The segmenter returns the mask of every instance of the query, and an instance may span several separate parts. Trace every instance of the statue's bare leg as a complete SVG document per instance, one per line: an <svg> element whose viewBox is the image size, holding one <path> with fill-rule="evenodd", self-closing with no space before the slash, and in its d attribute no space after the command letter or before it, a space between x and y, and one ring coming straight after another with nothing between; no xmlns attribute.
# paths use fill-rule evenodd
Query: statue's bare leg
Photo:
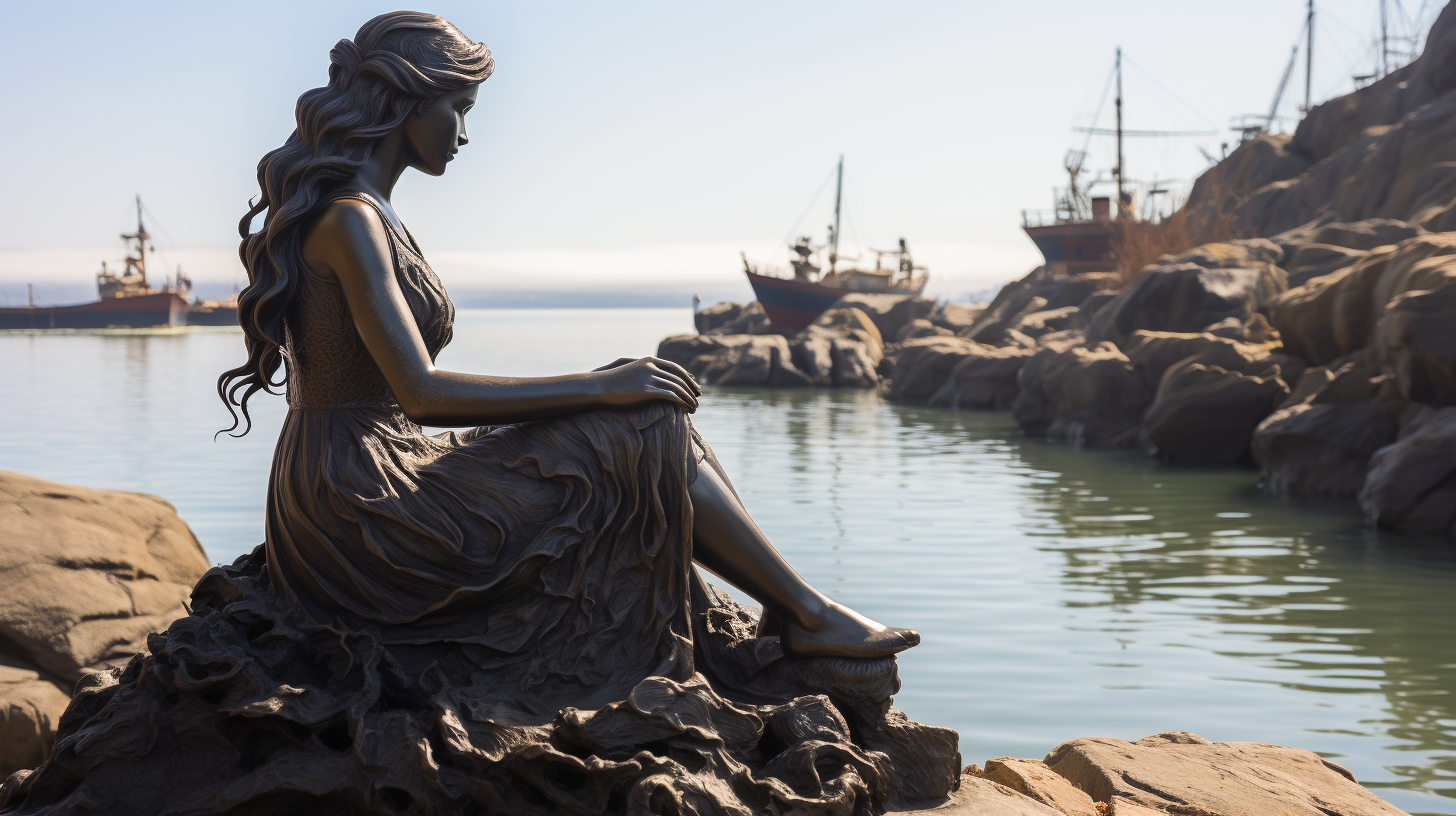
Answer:
<svg viewBox="0 0 1456 816"><path fill-rule="evenodd" d="M780 617L778 630L785 653L802 657L815 656L878 657L893 654L918 644L921 636L912 630L884 626L828 599L802 579L774 548L752 520L712 458L703 462L689 492L694 512L693 559L763 604L766 616L772 611Z"/></svg>

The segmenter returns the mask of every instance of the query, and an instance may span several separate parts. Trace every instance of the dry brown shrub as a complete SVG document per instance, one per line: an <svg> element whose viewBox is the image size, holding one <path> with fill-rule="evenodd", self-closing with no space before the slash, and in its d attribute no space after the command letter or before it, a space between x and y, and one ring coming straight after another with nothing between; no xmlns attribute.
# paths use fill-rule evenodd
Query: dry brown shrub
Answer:
<svg viewBox="0 0 1456 816"><path fill-rule="evenodd" d="M1126 286L1143 269L1165 255L1178 254L1208 243L1227 240L1237 237L1236 216L1231 209L1216 210L1205 208L1195 212L1186 206L1159 220L1118 219L1112 241L1112 252L1122 284ZM1221 197L1214 194L1210 200L1219 201Z"/></svg>

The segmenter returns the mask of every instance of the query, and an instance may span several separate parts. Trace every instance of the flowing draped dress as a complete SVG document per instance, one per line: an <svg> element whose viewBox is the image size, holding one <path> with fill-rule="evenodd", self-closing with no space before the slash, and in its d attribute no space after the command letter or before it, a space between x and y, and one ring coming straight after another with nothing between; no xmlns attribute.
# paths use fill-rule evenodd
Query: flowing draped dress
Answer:
<svg viewBox="0 0 1456 816"><path fill-rule="evenodd" d="M275 585L320 618L339 612L376 623L391 644L452 642L476 647L463 650L497 689L517 688L550 712L559 700L610 702L647 675L686 679L692 672L687 583L691 564L691 507L686 494L700 455L684 412L664 402L430 437L402 414L381 371L362 343L338 283L305 271L288 318L288 414L275 452L268 494L266 541L269 573ZM368 195L348 196L375 208L386 226L396 279L432 358L450 341L455 308L416 245Z"/></svg>
<svg viewBox="0 0 1456 816"><path fill-rule="evenodd" d="M265 544L235 563L210 570L193 590L191 614L148 638L149 653L82 681L59 724L53 754L33 772L20 771L0 784L0 812L23 814L108 813L123 816L538 814L871 815L891 804L936 800L959 785L956 732L910 721L889 706L899 686L895 659L786 659L776 637L757 635L757 614L704 584L691 567L692 510L687 491L699 467L720 467L680 409L662 403L430 436L404 416L359 337L338 285L306 273L287 316L288 409L269 480ZM450 340L454 309L413 240L382 212L398 284L432 356Z"/></svg>

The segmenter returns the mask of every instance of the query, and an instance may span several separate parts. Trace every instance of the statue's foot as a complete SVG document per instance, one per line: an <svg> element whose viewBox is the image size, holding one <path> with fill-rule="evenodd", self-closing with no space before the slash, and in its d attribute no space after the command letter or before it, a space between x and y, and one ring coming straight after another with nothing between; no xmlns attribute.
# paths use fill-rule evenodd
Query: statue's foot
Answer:
<svg viewBox="0 0 1456 816"><path fill-rule="evenodd" d="M824 614L811 626L804 626L787 619L781 622L780 641L785 654L794 657L828 657L874 658L888 656L918 645L921 639L919 634L913 630L886 626L861 615L848 608L830 601Z"/></svg>

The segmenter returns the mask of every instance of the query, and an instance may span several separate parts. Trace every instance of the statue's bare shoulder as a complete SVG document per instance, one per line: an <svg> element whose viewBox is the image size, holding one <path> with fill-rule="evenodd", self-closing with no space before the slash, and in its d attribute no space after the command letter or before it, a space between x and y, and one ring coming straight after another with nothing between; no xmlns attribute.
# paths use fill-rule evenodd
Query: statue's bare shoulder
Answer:
<svg viewBox="0 0 1456 816"><path fill-rule="evenodd" d="M306 233L302 248L304 261L315 275L337 281L341 275L362 274L367 277L390 271L391 265L387 229L379 213L372 207L359 199L343 198L331 202L324 207Z"/></svg>

